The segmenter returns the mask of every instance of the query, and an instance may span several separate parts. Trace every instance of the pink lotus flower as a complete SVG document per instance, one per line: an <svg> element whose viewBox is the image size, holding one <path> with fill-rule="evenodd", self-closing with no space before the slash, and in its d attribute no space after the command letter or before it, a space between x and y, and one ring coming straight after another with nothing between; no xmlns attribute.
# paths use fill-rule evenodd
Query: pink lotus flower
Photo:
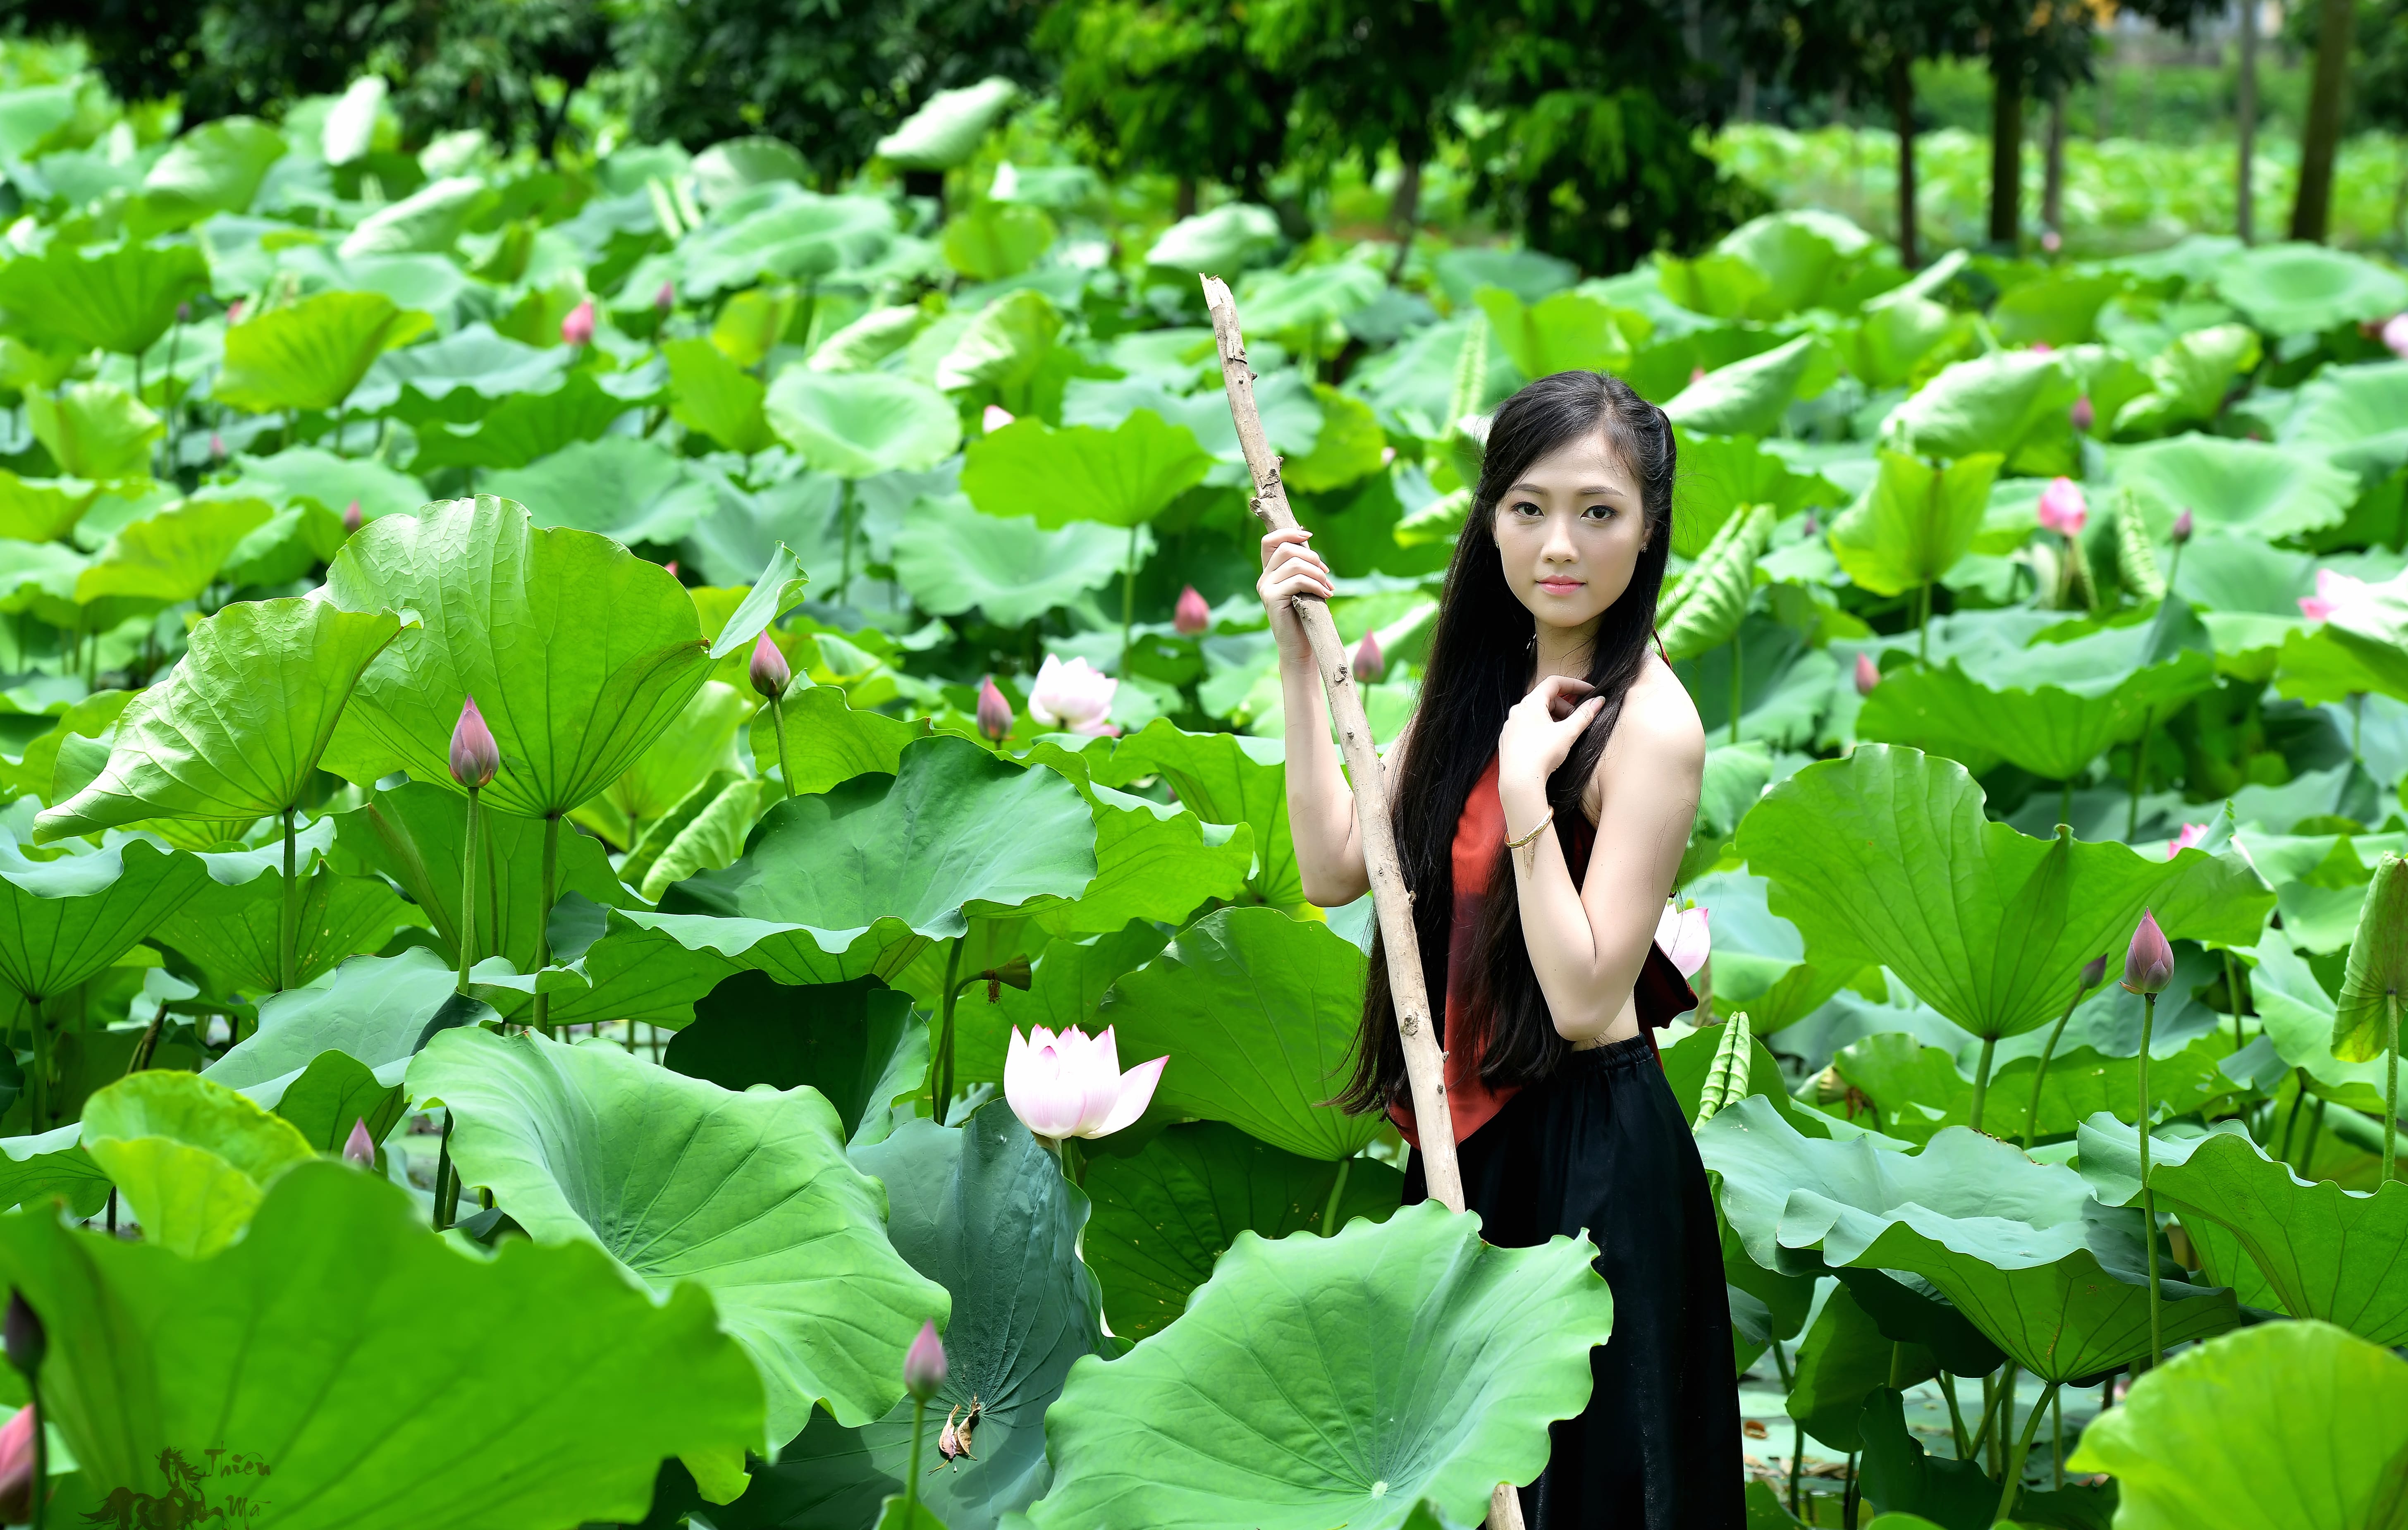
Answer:
<svg viewBox="0 0 2408 1530"><path fill-rule="evenodd" d="M2132 993L2149 994L2162 992L2170 983L2173 969L2173 955L2169 942L2149 910L2145 909L2128 947L2123 986Z"/></svg>
<svg viewBox="0 0 2408 1530"><path fill-rule="evenodd" d="M1188 585L1183 588L1175 607L1172 624L1175 631L1183 636L1195 636L1203 632L1211 623L1211 608L1194 586Z"/></svg>
<svg viewBox="0 0 2408 1530"><path fill-rule="evenodd" d="M366 1166L373 1166L376 1156L376 1145L366 1125L364 1119L355 1119L355 1124L349 1136L342 1151L342 1156L346 1161Z"/></svg>
<svg viewBox="0 0 2408 1530"><path fill-rule="evenodd" d="M2316 574L2316 594L2297 600L2302 614L2310 622L2322 622L2363 603L2372 589L2366 581L2328 568L2319 568Z"/></svg>
<svg viewBox="0 0 2408 1530"><path fill-rule="evenodd" d="M2398 358L2408 359L2408 310L2394 316L2381 326L2380 336L2383 342Z"/></svg>
<svg viewBox="0 0 2408 1530"><path fill-rule="evenodd" d="M670 280L665 280L655 294L653 301L655 308L665 314L674 307L676 297L674 283Z"/></svg>
<svg viewBox="0 0 2408 1530"><path fill-rule="evenodd" d="M1094 669L1082 656L1064 664L1056 655L1048 654L1026 697L1031 715L1044 724L1090 736L1118 736L1119 731L1108 720L1119 681Z"/></svg>
<svg viewBox="0 0 2408 1530"><path fill-rule="evenodd" d="M999 406L991 404L985 407L982 416L982 430L983 434L992 435L1014 422L1015 416Z"/></svg>
<svg viewBox="0 0 2408 1530"><path fill-rule="evenodd" d="M2060 233L2053 228L2042 232L2040 239L2041 247L2045 253L2053 256L2061 250L2063 242Z"/></svg>
<svg viewBox="0 0 2408 1530"><path fill-rule="evenodd" d="M976 708L976 720L979 732L990 740L1000 741L1010 733L1015 712L990 675L982 682Z"/></svg>
<svg viewBox="0 0 2408 1530"><path fill-rule="evenodd" d="M765 699L781 698L792 679L791 666L766 629L760 636L750 660L748 678L753 689Z"/></svg>
<svg viewBox="0 0 2408 1530"><path fill-rule="evenodd" d="M238 323L241 320L246 307L246 299L238 298L229 304L226 316L229 324Z"/></svg>
<svg viewBox="0 0 2408 1530"><path fill-rule="evenodd" d="M209 452L212 460L222 460L227 453L221 434L212 431L208 438Z"/></svg>
<svg viewBox="0 0 2408 1530"><path fill-rule="evenodd" d="M2086 526L2087 511L2086 500L2080 485L2070 478L2057 477L2043 492L2039 502L2038 516L2041 526L2070 537L2078 536Z"/></svg>
<svg viewBox="0 0 2408 1530"><path fill-rule="evenodd" d="M1146 1110L1168 1060L1167 1054L1124 1072L1119 1067L1113 1028L1091 1038L1074 1025L1058 1035L1036 1025L1025 1040L1014 1026L1004 1068L1004 1093L1012 1111L1034 1135L1050 1139L1102 1137L1134 1123Z"/></svg>
<svg viewBox="0 0 2408 1530"><path fill-rule="evenodd" d="M1707 965L1711 948L1707 910L1699 906L1679 910L1668 904L1656 930L1655 942L1673 963L1684 978L1692 977Z"/></svg>
<svg viewBox="0 0 2408 1530"><path fill-rule="evenodd" d="M2181 828L2177 837L2168 845L2166 858L2172 860L2183 851L2198 846L2205 836L2209 825L2184 823Z"/></svg>
<svg viewBox="0 0 2408 1530"><path fill-rule="evenodd" d="M364 514L360 499L354 498L348 505L342 516L342 522L347 534L355 533L361 529L364 523Z"/></svg>
<svg viewBox="0 0 2408 1530"><path fill-rule="evenodd" d="M934 1397L946 1382L949 1368L946 1353L932 1322L926 1322L908 1351L903 1366L903 1378L908 1394L923 1402Z"/></svg>
<svg viewBox="0 0 2408 1530"><path fill-rule="evenodd" d="M1355 677L1366 683L1376 683L1384 676L1384 656L1375 629L1366 633L1352 655L1351 665Z"/></svg>
<svg viewBox="0 0 2408 1530"><path fill-rule="evenodd" d="M1869 653L1859 652L1856 661L1854 678L1855 688L1860 696L1869 696L1881 681L1883 677L1877 665Z"/></svg>
<svg viewBox="0 0 2408 1530"><path fill-rule="evenodd" d="M2095 424L2095 408L2088 395L2077 399L2070 408L2069 416L2072 428L2078 433L2088 434Z"/></svg>
<svg viewBox="0 0 2408 1530"><path fill-rule="evenodd" d="M14 1524L29 1523L31 1516L36 1462L34 1432L36 1419L36 1408L28 1406L19 1409L0 1430L0 1523Z"/></svg>
<svg viewBox="0 0 2408 1530"><path fill-rule="evenodd" d="M595 328L595 309L590 297L581 301L561 322L560 332L563 342L573 347L581 347L591 343Z"/></svg>
<svg viewBox="0 0 2408 1530"><path fill-rule="evenodd" d="M496 741L472 697L465 697L462 710L450 745L449 765L456 782L473 793L488 785L497 772L500 762Z"/></svg>
<svg viewBox="0 0 2408 1530"><path fill-rule="evenodd" d="M2171 534L2172 539L2177 546L2186 544L2194 535L2196 522L2193 510L2186 507L2180 511L2172 527Z"/></svg>

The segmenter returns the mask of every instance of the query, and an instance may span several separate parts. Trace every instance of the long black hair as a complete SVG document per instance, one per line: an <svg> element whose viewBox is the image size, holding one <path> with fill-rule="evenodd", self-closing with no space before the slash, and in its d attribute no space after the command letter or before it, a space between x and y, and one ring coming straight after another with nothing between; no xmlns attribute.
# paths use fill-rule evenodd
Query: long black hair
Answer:
<svg viewBox="0 0 2408 1530"><path fill-rule="evenodd" d="M1492 421L1473 500L1450 565L1403 761L1393 780L1392 816L1403 875L1410 889L1426 988L1443 1045L1480 1047L1482 1080L1496 1087L1544 1079L1569 1049L1555 1028L1524 945L1515 885L1502 854L1492 873L1477 938L1470 1010L1484 1020L1484 1036L1445 1037L1443 1015L1454 898L1452 844L1469 794L1493 756L1508 713L1528 692L1537 624L1505 579L1493 527L1497 507L1535 461L1600 430L1638 483L1646 535L1627 588L1600 617L1584 677L1606 702L1547 785L1558 822L1569 826L1615 724L1627 692L1646 663L1670 539L1676 448L1668 418L1615 377L1572 370L1534 380L1502 404ZM1337 1101L1353 1112L1381 1108L1408 1091L1383 950L1375 943L1350 1081Z"/></svg>

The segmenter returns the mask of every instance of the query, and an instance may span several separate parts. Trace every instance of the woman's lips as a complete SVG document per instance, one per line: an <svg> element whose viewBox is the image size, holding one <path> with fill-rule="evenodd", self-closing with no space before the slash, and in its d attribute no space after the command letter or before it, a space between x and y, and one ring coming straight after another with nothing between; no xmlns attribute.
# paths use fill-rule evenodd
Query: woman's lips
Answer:
<svg viewBox="0 0 2408 1530"><path fill-rule="evenodd" d="M1585 581L1567 579L1554 579L1538 581L1538 588L1550 593L1559 595L1569 595L1583 588Z"/></svg>

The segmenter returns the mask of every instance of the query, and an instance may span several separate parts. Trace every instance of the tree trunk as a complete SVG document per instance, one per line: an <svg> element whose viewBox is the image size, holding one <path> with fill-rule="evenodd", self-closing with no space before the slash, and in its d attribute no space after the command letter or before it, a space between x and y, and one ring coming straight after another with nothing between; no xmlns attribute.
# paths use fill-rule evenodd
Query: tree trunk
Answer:
<svg viewBox="0 0 2408 1530"><path fill-rule="evenodd" d="M1887 80L1889 103L1899 134L1898 204L1899 245L1902 265L1911 271L1919 267L1916 198L1917 194L1914 118L1914 92L1911 70L1912 59L1901 51L1892 55Z"/></svg>
<svg viewBox="0 0 2408 1530"><path fill-rule="evenodd" d="M1994 90L1992 122L1992 193L1988 228L1988 238L1993 245L2011 251L2020 244L2020 171L2024 105L2022 59L2015 40L1995 36L1989 51Z"/></svg>
<svg viewBox="0 0 2408 1530"><path fill-rule="evenodd" d="M1193 177L1181 177L1177 182L1175 195L1174 219L1182 220L1196 215L1197 208L1197 183Z"/></svg>
<svg viewBox="0 0 2408 1530"><path fill-rule="evenodd" d="M2258 0L2241 0L2239 21L2240 38L2236 107L2238 140L2238 161L2236 170L2236 234L2243 245L2254 242L2254 165L2258 99Z"/></svg>
<svg viewBox="0 0 2408 1530"><path fill-rule="evenodd" d="M2328 237L2335 160L2344 116L2347 69L2354 31L2355 0L2322 0L2316 56L2301 150L2300 171L2289 233L2292 239L2319 242Z"/></svg>
<svg viewBox="0 0 2408 1530"><path fill-rule="evenodd" d="M2055 90L2050 102L2044 167L2042 222L2045 228L2061 238L2065 142L2066 134L2064 88L2060 85Z"/></svg>
<svg viewBox="0 0 2408 1530"><path fill-rule="evenodd" d="M1739 77L1734 112L1737 121L1746 123L1755 122L1756 113L1756 78L1753 67L1742 67Z"/></svg>
<svg viewBox="0 0 2408 1530"><path fill-rule="evenodd" d="M1418 158L1405 161L1392 201L1389 222L1397 234L1398 248L1387 275L1391 285L1400 279L1410 257L1419 221L1419 206L1423 177L1423 163Z"/></svg>

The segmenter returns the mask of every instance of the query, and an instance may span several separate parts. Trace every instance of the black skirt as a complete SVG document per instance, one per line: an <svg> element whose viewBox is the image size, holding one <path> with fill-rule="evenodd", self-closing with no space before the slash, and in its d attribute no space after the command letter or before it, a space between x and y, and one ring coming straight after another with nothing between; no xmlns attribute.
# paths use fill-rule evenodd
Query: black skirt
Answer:
<svg viewBox="0 0 2408 1530"><path fill-rule="evenodd" d="M1593 1392L1583 1414L1553 1424L1551 1461L1537 1483L1520 1490L1526 1530L1743 1530L1746 1517L1733 1343L1717 1227L1706 1171L1649 1037L1643 1036L1571 1054L1554 1079L1521 1090L1458 1148L1468 1207L1481 1214L1484 1239L1498 1247L1533 1247L1556 1235L1589 1236L1600 1250L1595 1264L1615 1300L1612 1337L1592 1352ZM1409 1162L1403 1200L1410 1205L1427 1198L1421 1153Z"/></svg>

